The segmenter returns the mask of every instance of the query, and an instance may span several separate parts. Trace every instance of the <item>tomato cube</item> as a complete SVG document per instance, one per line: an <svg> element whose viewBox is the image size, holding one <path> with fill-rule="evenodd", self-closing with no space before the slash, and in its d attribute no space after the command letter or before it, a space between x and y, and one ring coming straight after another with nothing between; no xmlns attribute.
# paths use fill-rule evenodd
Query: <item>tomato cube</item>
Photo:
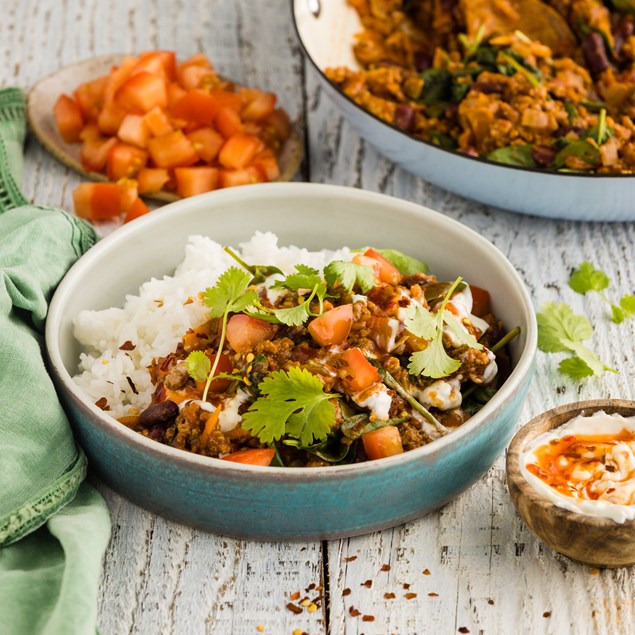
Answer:
<svg viewBox="0 0 635 635"><path fill-rule="evenodd" d="M372 269L377 282L380 278L380 274L381 268L379 261L373 258L360 254L355 254L352 259L352 262L356 263L356 264L368 267Z"/></svg>
<svg viewBox="0 0 635 635"><path fill-rule="evenodd" d="M403 453L404 451L400 433L396 426L386 426L366 433L361 436L365 451L369 459L374 460Z"/></svg>
<svg viewBox="0 0 635 635"><path fill-rule="evenodd" d="M379 273L378 277L380 281L387 283L397 285L400 281L402 276L398 268L383 256L371 248L369 248L364 252L364 256L372 259L379 263Z"/></svg>
<svg viewBox="0 0 635 635"><path fill-rule="evenodd" d="M245 464L261 466L269 466L275 455L275 449L267 448L250 448L237 451L227 455L223 456L221 460Z"/></svg>
<svg viewBox="0 0 635 635"><path fill-rule="evenodd" d="M104 103L113 101L118 90L127 80L130 76L132 69L137 62L137 58L132 56L128 56L123 61L120 66L112 68L111 72L107 77L108 81L106 87L104 95Z"/></svg>
<svg viewBox="0 0 635 635"><path fill-rule="evenodd" d="M242 314L235 314L229 320L227 324L226 333L227 340L234 351L239 352L254 345L259 342L272 339L277 330L276 326L272 324L256 318Z"/></svg>
<svg viewBox="0 0 635 635"><path fill-rule="evenodd" d="M122 143L118 143L109 151L107 159L107 175L110 180L116 181L122 178L132 178L146 165L148 158L148 153L136 147Z"/></svg>
<svg viewBox="0 0 635 635"><path fill-rule="evenodd" d="M188 197L214 190L218 185L219 176L217 168L202 166L200 167L191 167L175 168L175 174L177 185L177 194L182 197Z"/></svg>
<svg viewBox="0 0 635 635"><path fill-rule="evenodd" d="M211 125L214 117L219 107L218 103L211 95L200 90L190 90L176 103L170 108L170 115L174 118L183 120L187 122L202 125Z"/></svg>
<svg viewBox="0 0 635 635"><path fill-rule="evenodd" d="M104 105L103 109L101 110L97 119L97 125L102 132L107 135L116 135L123 120L127 114L125 110L112 101L108 101Z"/></svg>
<svg viewBox="0 0 635 635"><path fill-rule="evenodd" d="M115 100L118 105L128 112L145 113L151 110L155 107L166 108L168 104L168 99L166 81L162 77L143 71L130 77L117 91L115 95Z"/></svg>
<svg viewBox="0 0 635 635"><path fill-rule="evenodd" d="M143 116L144 121L153 136L161 136L167 134L173 130L173 126L171 125L165 112L160 107L155 107Z"/></svg>
<svg viewBox="0 0 635 635"><path fill-rule="evenodd" d="M169 180L170 179L168 170L163 168L142 168L137 175L138 192L141 194L150 193L155 193L161 191Z"/></svg>
<svg viewBox="0 0 635 635"><path fill-rule="evenodd" d="M75 100L64 94L61 94L54 105L54 114L58 130L66 143L73 143L79 141L81 131L84 125L84 119L81 110Z"/></svg>
<svg viewBox="0 0 635 635"><path fill-rule="evenodd" d="M198 155L189 139L184 134L181 130L175 130L167 134L152 138L148 140L148 149L155 166L164 168L177 167L192 165L198 161Z"/></svg>
<svg viewBox="0 0 635 635"><path fill-rule="evenodd" d="M169 81L175 80L176 74L176 56L174 52L170 51L150 51L142 53L139 57L131 72L132 75L142 72L148 72L160 76Z"/></svg>
<svg viewBox="0 0 635 635"><path fill-rule="evenodd" d="M263 175L259 168L253 166L249 166L243 169L238 169L234 170L230 169L222 169L219 173L219 187L222 188L266 182Z"/></svg>
<svg viewBox="0 0 635 635"><path fill-rule="evenodd" d="M242 133L237 133L229 138L225 143L219 153L219 161L221 165L227 168L241 169L247 166L259 152L263 149L264 145L262 141L254 136Z"/></svg>
<svg viewBox="0 0 635 635"><path fill-rule="evenodd" d="M267 148L255 156L252 162L252 166L259 168L263 174L266 181L275 181L280 177L281 173L278 162L273 152Z"/></svg>
<svg viewBox="0 0 635 635"><path fill-rule="evenodd" d="M203 127L191 132L186 135L191 142L195 150L200 158L207 163L211 163L218 155L221 148L226 140L217 132L211 128L207 127Z"/></svg>
<svg viewBox="0 0 635 635"><path fill-rule="evenodd" d="M125 215L124 219L124 223L127 223L146 214L151 211L142 199L137 197L132 203L129 207Z"/></svg>
<svg viewBox="0 0 635 635"><path fill-rule="evenodd" d="M82 183L74 190L73 195L75 213L80 217L88 220L95 221L105 220L118 217L121 212L121 195L119 186L114 183Z"/></svg>
<svg viewBox="0 0 635 635"><path fill-rule="evenodd" d="M141 148L145 148L150 134L150 130L145 121L143 116L132 114L128 114L123 119L119 128L117 135L122 142L137 146Z"/></svg>
<svg viewBox="0 0 635 635"><path fill-rule="evenodd" d="M80 160L82 165L86 170L96 172L102 172L106 164L109 152L117 143L117 139L113 137L108 139L104 139L100 137L96 139L87 139L82 145L80 152Z"/></svg>
<svg viewBox="0 0 635 635"><path fill-rule="evenodd" d="M214 125L219 132L226 138L228 138L243 131L243 124L239 114L233 109L227 106L222 106L219 109L214 118Z"/></svg>
<svg viewBox="0 0 635 635"><path fill-rule="evenodd" d="M105 100L105 93L108 82L108 75L95 80L82 84L74 91L73 96L82 113L84 120L91 121L96 121Z"/></svg>
<svg viewBox="0 0 635 635"><path fill-rule="evenodd" d="M358 392L367 388L379 380L379 374L377 368L370 363L365 357L359 348L355 347L347 350L340 356L345 365L340 369L341 373L342 379L347 388L355 392Z"/></svg>
<svg viewBox="0 0 635 635"><path fill-rule="evenodd" d="M248 94L242 93L247 102L241 113L242 118L247 121L263 121L273 113L275 108L277 98L275 94L254 89L248 89Z"/></svg>
<svg viewBox="0 0 635 635"><path fill-rule="evenodd" d="M313 319L308 325L308 330L315 341L322 346L338 345L343 343L349 335L353 321L353 309L352 304L346 304L334 308Z"/></svg>

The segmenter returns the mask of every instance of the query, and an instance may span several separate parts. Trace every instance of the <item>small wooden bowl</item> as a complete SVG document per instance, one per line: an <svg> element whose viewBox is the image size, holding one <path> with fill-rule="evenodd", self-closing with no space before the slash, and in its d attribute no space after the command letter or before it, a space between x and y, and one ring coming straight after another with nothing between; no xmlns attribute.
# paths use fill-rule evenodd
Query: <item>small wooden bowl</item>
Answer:
<svg viewBox="0 0 635 635"><path fill-rule="evenodd" d="M609 414L619 414L626 417L635 415L635 401L603 399L578 402L557 407L534 418L516 433L509 447L507 457L507 483L512 500L520 516L534 534L553 549L579 562L597 567L612 568L635 564L635 520L627 520L622 525L611 520L575 513L559 507L539 494L525 479L520 470L520 457L531 442L539 435L560 426L580 414L589 415L601 410Z"/></svg>

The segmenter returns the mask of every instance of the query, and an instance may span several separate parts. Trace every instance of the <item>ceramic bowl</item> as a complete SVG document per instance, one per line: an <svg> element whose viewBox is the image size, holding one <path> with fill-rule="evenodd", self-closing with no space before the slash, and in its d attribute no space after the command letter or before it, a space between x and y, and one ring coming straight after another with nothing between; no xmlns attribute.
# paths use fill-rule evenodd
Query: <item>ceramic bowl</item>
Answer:
<svg viewBox="0 0 635 635"><path fill-rule="evenodd" d="M568 173L551 173L541 170L502 165L441 148L408 134L368 112L344 94L328 80L324 72L326 68L339 66L360 67L352 53L353 37L362 30L356 11L346 0L292 0L295 27L305 54L317 73L323 89L331 98L345 119L377 150L412 173L438 186L471 199L512 211L553 218L594 221L635 220L635 175L595 175Z"/></svg>
<svg viewBox="0 0 635 635"><path fill-rule="evenodd" d="M71 268L51 301L45 337L53 375L79 442L87 453L93 472L113 489L142 506L175 520L221 534L260 539L325 539L359 534L402 523L438 508L477 480L493 463L511 438L530 380L537 330L531 301L521 279L509 261L487 240L459 223L433 211L405 201L352 188L302 183L254 185L223 190L176 202L119 229L98 243ZM515 368L502 388L484 408L456 431L429 445L398 456L359 464L314 469L240 466L175 449L150 440L118 423L89 401L71 378L77 368L80 349L72 333L72 320L82 310L122 306L126 293L136 293L142 281L172 273L182 258L187 236L204 233L222 244L234 245L251 237L255 230L269 230L279 235L279 244L294 244L312 249L371 245L396 248L424 260L441 279L453 279L460 273L469 274L468 281L492 291L494 311L509 329L520 325L522 333L510 346Z"/></svg>
<svg viewBox="0 0 635 635"><path fill-rule="evenodd" d="M599 518L573 512L559 507L539 494L526 480L520 471L520 458L528 446L537 436L560 426L579 415L588 415L601 410L609 414L617 413L625 417L635 416L635 401L603 399L572 403L552 409L534 418L514 436L507 454L507 483L512 500L521 518L533 533L553 549L577 561L594 566L610 568L635 564L635 520L627 520L622 524L609 519Z"/></svg>

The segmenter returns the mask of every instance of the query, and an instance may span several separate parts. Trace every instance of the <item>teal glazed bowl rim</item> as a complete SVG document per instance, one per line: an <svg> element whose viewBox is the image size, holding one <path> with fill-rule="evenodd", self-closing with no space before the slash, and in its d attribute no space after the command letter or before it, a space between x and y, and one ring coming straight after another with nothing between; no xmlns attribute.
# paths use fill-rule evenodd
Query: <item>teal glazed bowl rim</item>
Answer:
<svg viewBox="0 0 635 635"><path fill-rule="evenodd" d="M531 377L538 333L530 297L518 273L504 255L483 237L458 222L419 205L388 196L347 187L304 183L272 183L218 191L170 204L109 234L74 264L53 295L46 324L46 344L51 373L78 440L97 476L116 491L143 507L180 522L218 533L240 537L279 540L334 538L360 534L405 522L434 510L461 492L492 466L512 436ZM88 400L72 379L78 358L71 332L72 320L81 308L99 309L122 304L125 294L136 292L141 281L173 272L178 260L162 259L160 251L179 248L182 257L185 236L193 233L235 235L248 239L256 229L273 229L277 226L307 237L307 248L332 247L358 242L351 232L360 236L360 245L376 243L368 237L404 234L404 240L428 242L428 249L444 250L433 244L445 240L457 245L456 258L471 250L483 257L496 281L512 296L498 301L504 312L510 303L523 331L511 351L516 363L512 373L490 403L454 432L428 445L394 457L359 464L316 468L263 468L220 461L162 445L127 429ZM481 286L485 283L471 269L468 279ZM414 238L409 228L426 230ZM145 266L152 274L132 273ZM496 289L491 289L496 312ZM368 226L379 223L380 233ZM290 243L281 236L281 245Z"/></svg>

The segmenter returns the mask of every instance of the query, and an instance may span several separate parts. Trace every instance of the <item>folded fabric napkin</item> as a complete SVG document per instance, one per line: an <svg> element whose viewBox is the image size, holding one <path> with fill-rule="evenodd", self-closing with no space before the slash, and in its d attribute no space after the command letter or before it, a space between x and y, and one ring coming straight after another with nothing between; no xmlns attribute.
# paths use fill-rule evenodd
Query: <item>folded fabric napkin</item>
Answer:
<svg viewBox="0 0 635 635"><path fill-rule="evenodd" d="M45 366L43 328L51 295L67 270L98 239L92 226L61 210L29 204L18 188L23 162L23 146L26 128L24 94L16 88L0 89L0 472L3 478L0 499L0 631L14 635L95 633L98 583L103 555L110 537L110 522L106 505L96 490L84 482L87 460L74 441L70 427Z"/></svg>

